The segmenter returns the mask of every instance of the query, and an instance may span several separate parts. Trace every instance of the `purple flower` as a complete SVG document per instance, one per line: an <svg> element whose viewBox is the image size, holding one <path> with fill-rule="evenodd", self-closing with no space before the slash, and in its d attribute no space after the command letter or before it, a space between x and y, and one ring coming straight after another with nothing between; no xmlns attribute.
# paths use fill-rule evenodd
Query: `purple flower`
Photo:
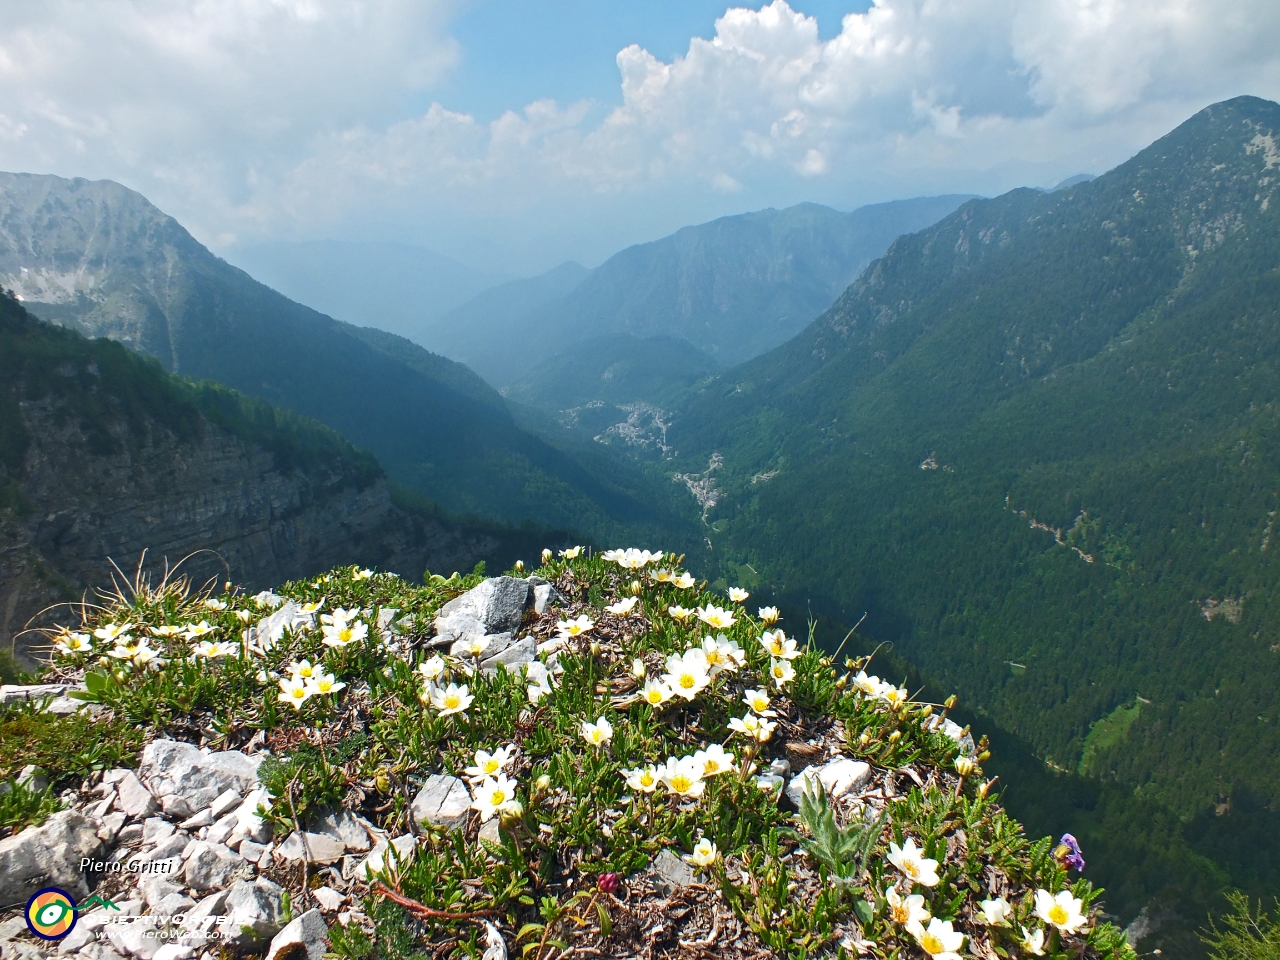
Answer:
<svg viewBox="0 0 1280 960"><path fill-rule="evenodd" d="M599 876L597 885L600 891L607 894L615 894L619 888L620 880L618 873L604 873Z"/></svg>
<svg viewBox="0 0 1280 960"><path fill-rule="evenodd" d="M1073 835L1067 833L1062 836L1057 847L1053 850L1053 855L1065 869L1072 869L1078 872L1083 872L1086 864L1079 843Z"/></svg>

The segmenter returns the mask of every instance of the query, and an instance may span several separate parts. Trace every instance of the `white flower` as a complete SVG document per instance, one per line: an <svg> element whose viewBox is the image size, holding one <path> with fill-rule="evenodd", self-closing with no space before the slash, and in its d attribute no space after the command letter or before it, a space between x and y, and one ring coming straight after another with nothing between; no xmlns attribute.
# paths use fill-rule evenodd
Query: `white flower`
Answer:
<svg viewBox="0 0 1280 960"><path fill-rule="evenodd" d="M595 723L583 722L581 728L583 738L592 746L602 747L613 737L613 728L609 721L602 715Z"/></svg>
<svg viewBox="0 0 1280 960"><path fill-rule="evenodd" d="M234 644L224 641L206 641L199 642L193 652L196 656L208 659L214 659L238 654L239 648Z"/></svg>
<svg viewBox="0 0 1280 960"><path fill-rule="evenodd" d="M795 671L791 664L790 660L784 659L772 659L770 667L770 677L778 688L782 689L796 677Z"/></svg>
<svg viewBox="0 0 1280 960"><path fill-rule="evenodd" d="M333 674L319 670L315 675L305 681L307 687L311 695L323 695L334 694L345 688L346 684L337 680Z"/></svg>
<svg viewBox="0 0 1280 960"><path fill-rule="evenodd" d="M575 546L559 551L559 556L566 559L575 559L580 555L582 548L581 546Z"/></svg>
<svg viewBox="0 0 1280 960"><path fill-rule="evenodd" d="M312 665L308 659L295 662L289 665L290 676L306 681L310 679L315 675L316 667Z"/></svg>
<svg viewBox="0 0 1280 960"><path fill-rule="evenodd" d="M645 677L647 670L644 660L638 657L633 659L631 669L632 676L637 680L643 679Z"/></svg>
<svg viewBox="0 0 1280 960"><path fill-rule="evenodd" d="M54 644L59 653L65 656L70 656L92 652L92 641L88 634L73 632L66 632Z"/></svg>
<svg viewBox="0 0 1280 960"><path fill-rule="evenodd" d="M760 642L765 651L773 658L790 660L800 656L801 652L798 648L796 640L787 637L782 629L766 631L762 634Z"/></svg>
<svg viewBox="0 0 1280 960"><path fill-rule="evenodd" d="M750 595L747 591L737 587L731 587L728 591L728 596L731 601L735 603L741 603L746 601Z"/></svg>
<svg viewBox="0 0 1280 960"><path fill-rule="evenodd" d="M772 735L776 722L749 713L743 717L731 719L728 724L729 729L761 743L768 741Z"/></svg>
<svg viewBox="0 0 1280 960"><path fill-rule="evenodd" d="M684 590L692 588L696 583L695 578L687 572L683 572L673 577L671 581L672 585L679 589Z"/></svg>
<svg viewBox="0 0 1280 960"><path fill-rule="evenodd" d="M552 692L553 686L551 673L541 661L533 661L525 666L525 676L527 684L526 692L531 703L536 706L543 697Z"/></svg>
<svg viewBox="0 0 1280 960"><path fill-rule="evenodd" d="M914 839L908 837L902 847L891 841L890 845L889 862L914 882L929 887L935 886L940 881L937 873L938 861L924 857L922 849L916 846Z"/></svg>
<svg viewBox="0 0 1280 960"><path fill-rule="evenodd" d="M1045 922L1051 924L1064 934L1071 935L1087 924L1087 917L1082 913L1082 900L1073 896L1069 890L1062 890L1055 896L1042 889L1037 889L1035 893L1035 913Z"/></svg>
<svg viewBox="0 0 1280 960"><path fill-rule="evenodd" d="M964 934L954 930L951 921L945 921L933 917L926 929L919 923L910 924L908 929L917 940L923 950L936 960L961 960L958 952L966 938Z"/></svg>
<svg viewBox="0 0 1280 960"><path fill-rule="evenodd" d="M736 623L736 619L730 611L713 605L708 605L704 607L700 607L695 610L697 617L714 629L721 630L729 629Z"/></svg>
<svg viewBox="0 0 1280 960"><path fill-rule="evenodd" d="M758 609L758 618L766 625L770 625L777 622L780 618L780 614L776 606L766 606Z"/></svg>
<svg viewBox="0 0 1280 960"><path fill-rule="evenodd" d="M908 691L904 688L900 688L890 683L883 685L880 692L880 698L891 707L897 707L907 702L909 698Z"/></svg>
<svg viewBox="0 0 1280 960"><path fill-rule="evenodd" d="M472 808L479 811L481 822L487 822L496 814L505 813L518 813L522 808L515 797L516 783L503 773L497 776L484 779L474 790Z"/></svg>
<svg viewBox="0 0 1280 960"><path fill-rule="evenodd" d="M228 605L226 602L215 598L208 598L203 602L206 608L216 612L221 612L226 610Z"/></svg>
<svg viewBox="0 0 1280 960"><path fill-rule="evenodd" d="M930 911L924 906L924 897L920 895L911 895L905 898L901 897L895 887L891 886L885 890L885 898L888 905L889 919L901 926L906 926L913 923L921 924L927 922L931 917Z"/></svg>
<svg viewBox="0 0 1280 960"><path fill-rule="evenodd" d="M370 579L374 572L370 569L361 569L353 572L352 579L356 581L361 581Z"/></svg>
<svg viewBox="0 0 1280 960"><path fill-rule="evenodd" d="M688 619L694 613L693 609L677 605L668 606L668 614L674 619L682 623Z"/></svg>
<svg viewBox="0 0 1280 960"><path fill-rule="evenodd" d="M1003 897L981 901L980 905L986 923L993 926L1006 924L1012 913L1011 904Z"/></svg>
<svg viewBox="0 0 1280 960"><path fill-rule="evenodd" d="M713 841L704 837L699 839L690 855L685 855L683 859L699 867L707 867L714 863L718 857L718 851Z"/></svg>
<svg viewBox="0 0 1280 960"><path fill-rule="evenodd" d="M770 698L766 690L759 689L745 691L743 701L754 714L761 717L772 717L776 715L775 711L770 708Z"/></svg>
<svg viewBox="0 0 1280 960"><path fill-rule="evenodd" d="M300 709L303 703L311 696L311 692L305 681L300 677L295 675L288 678L279 679L280 695L280 701L289 703L296 709Z"/></svg>
<svg viewBox="0 0 1280 960"><path fill-rule="evenodd" d="M478 659L490 645L490 637L487 635L473 635L466 639L463 645L463 652L472 657Z"/></svg>
<svg viewBox="0 0 1280 960"><path fill-rule="evenodd" d="M418 664L417 670L424 678L427 682L433 682L437 680L444 674L446 667L445 661L437 654Z"/></svg>
<svg viewBox="0 0 1280 960"><path fill-rule="evenodd" d="M652 765L648 765L641 767L621 771L628 786L632 789L647 793L653 793L657 788L659 781L659 768Z"/></svg>
<svg viewBox="0 0 1280 960"><path fill-rule="evenodd" d="M625 616L629 615L638 602L638 597L632 596L619 601L606 607L606 611L614 615L621 616Z"/></svg>
<svg viewBox="0 0 1280 960"><path fill-rule="evenodd" d="M708 637L703 640L702 649L707 661L711 677L715 677L722 672L736 672L745 662L745 654L736 641L729 641L722 632L716 638Z"/></svg>
<svg viewBox="0 0 1280 960"><path fill-rule="evenodd" d="M180 626L164 624L166 625L150 626L147 628L153 635L165 638L175 636L184 632L184 627Z"/></svg>
<svg viewBox="0 0 1280 960"><path fill-rule="evenodd" d="M468 779L475 783L497 775L503 771L513 758L514 754L514 746L504 746L491 753L478 749L474 756L474 765L466 768L464 772Z"/></svg>
<svg viewBox="0 0 1280 960"><path fill-rule="evenodd" d="M475 698L469 694L468 686L451 683L445 688L432 687L430 693L431 706L436 710L441 717L453 714L465 713Z"/></svg>
<svg viewBox="0 0 1280 960"><path fill-rule="evenodd" d="M255 595L252 599L257 607L261 609L268 608L274 609L279 606L284 602L283 598L268 590L264 590Z"/></svg>
<svg viewBox="0 0 1280 960"><path fill-rule="evenodd" d="M1037 956L1042 956L1044 952L1045 932L1043 928L1038 928L1033 931L1028 929L1024 929L1022 939L1021 946L1030 953Z"/></svg>
<svg viewBox="0 0 1280 960"><path fill-rule="evenodd" d="M680 758L670 757L660 770L660 778L664 786L672 793L679 796L698 797L702 795L706 786L703 774L703 766L693 755Z"/></svg>
<svg viewBox="0 0 1280 960"><path fill-rule="evenodd" d="M630 548L623 550L611 550L603 552L600 556L604 560L616 563L625 569L637 570L641 569L650 563L661 559L662 552L654 553L646 550L642 551L635 548Z"/></svg>
<svg viewBox="0 0 1280 960"><path fill-rule="evenodd" d="M557 623L557 631L561 639L570 639L575 638L593 629L594 623L588 616L582 615L577 618Z"/></svg>
<svg viewBox="0 0 1280 960"><path fill-rule="evenodd" d="M656 582L661 583L668 583L673 581L676 575L671 569L663 568L654 572L653 576Z"/></svg>
<svg viewBox="0 0 1280 960"><path fill-rule="evenodd" d="M238 620L242 623L248 623L254 616L253 611L242 609L234 612Z"/></svg>
<svg viewBox="0 0 1280 960"><path fill-rule="evenodd" d="M670 688L674 694L690 701L710 684L710 676L705 654L701 648L692 648L682 655L673 654L668 657L666 665L667 672L662 679Z"/></svg>
<svg viewBox="0 0 1280 960"><path fill-rule="evenodd" d="M212 626L205 620L201 620L198 624L193 624L186 626L183 632L184 638L189 642L213 632L217 629Z"/></svg>
<svg viewBox="0 0 1280 960"><path fill-rule="evenodd" d="M860 671L854 678L853 683L854 687L868 697L878 698L883 685L882 682L878 676L868 676L864 671Z"/></svg>
<svg viewBox="0 0 1280 960"><path fill-rule="evenodd" d="M720 744L711 744L706 748L695 753L693 758L702 763L704 779L723 773L734 771L734 754L726 752Z"/></svg>
<svg viewBox="0 0 1280 960"><path fill-rule="evenodd" d="M353 618L359 611L338 608L331 614L322 614L321 619L324 644L334 648L341 648L353 643L363 641L368 635L367 625Z"/></svg>
<svg viewBox="0 0 1280 960"><path fill-rule="evenodd" d="M668 684L658 679L650 678L645 684L640 694L640 698L654 708L664 705L673 695L672 690Z"/></svg>
<svg viewBox="0 0 1280 960"><path fill-rule="evenodd" d="M311 615L317 612L324 604L324 597L317 601L303 603L299 607L300 612L305 615Z"/></svg>

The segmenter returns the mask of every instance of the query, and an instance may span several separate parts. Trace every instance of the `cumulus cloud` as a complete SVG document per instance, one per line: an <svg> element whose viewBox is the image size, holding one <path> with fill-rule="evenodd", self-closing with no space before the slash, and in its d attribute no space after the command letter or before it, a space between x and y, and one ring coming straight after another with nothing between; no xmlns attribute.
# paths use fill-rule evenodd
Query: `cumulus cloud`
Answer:
<svg viewBox="0 0 1280 960"><path fill-rule="evenodd" d="M446 74L459 54L447 35L448 8L428 2L351 3L338 0L108 0L94 5L57 0L18 5L0 45L0 161L13 169L16 158L55 158L63 169L93 154L96 174L120 171L162 203L169 195L210 234L321 233L365 219L399 235L468 229L535 235L557 217L653 220L655 209L668 208L671 225L687 222L689 197L698 197L699 211L804 198L850 203L948 189L995 190L1056 173L1101 171L1209 102L1241 93L1280 97L1280 4L1269 0L954 0L877 0L867 12L845 16L839 34L821 40L816 22L777 0L759 9L728 9L709 39L693 38L685 54L666 61L635 45L618 52L621 105L536 101L484 124L439 102L414 115L401 114L405 91L426 88Z"/></svg>

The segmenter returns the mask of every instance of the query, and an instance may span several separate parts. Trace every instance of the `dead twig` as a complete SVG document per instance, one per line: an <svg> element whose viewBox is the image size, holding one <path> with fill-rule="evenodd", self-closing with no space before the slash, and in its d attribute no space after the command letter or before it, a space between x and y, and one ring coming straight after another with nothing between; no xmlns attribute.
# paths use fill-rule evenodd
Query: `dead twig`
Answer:
<svg viewBox="0 0 1280 960"><path fill-rule="evenodd" d="M451 920L467 920L500 915L500 911L493 909L486 909L464 912L454 912L438 910L427 906L392 889L381 883L374 884L373 892L401 906L418 919Z"/></svg>

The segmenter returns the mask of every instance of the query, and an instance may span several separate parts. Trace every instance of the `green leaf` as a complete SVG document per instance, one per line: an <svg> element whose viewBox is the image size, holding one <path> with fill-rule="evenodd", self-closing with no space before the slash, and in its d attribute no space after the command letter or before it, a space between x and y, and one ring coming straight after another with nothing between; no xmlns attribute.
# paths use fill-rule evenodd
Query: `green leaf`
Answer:
<svg viewBox="0 0 1280 960"><path fill-rule="evenodd" d="M855 904L855 911L861 923L865 925L871 923L874 918L874 912L872 906L867 901L859 899Z"/></svg>

